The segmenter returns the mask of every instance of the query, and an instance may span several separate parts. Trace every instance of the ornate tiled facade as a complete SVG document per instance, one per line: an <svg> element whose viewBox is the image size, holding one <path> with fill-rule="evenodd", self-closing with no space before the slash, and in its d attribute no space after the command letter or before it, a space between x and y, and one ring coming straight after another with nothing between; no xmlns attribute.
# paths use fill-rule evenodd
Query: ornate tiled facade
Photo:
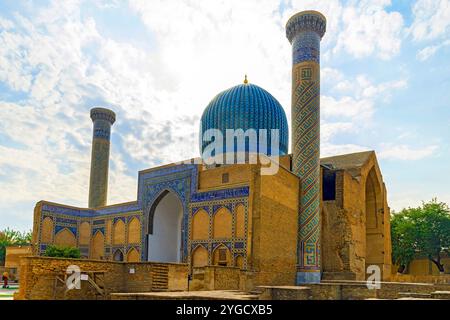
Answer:
<svg viewBox="0 0 450 320"><path fill-rule="evenodd" d="M326 20L319 12L307 11L295 15L288 21L286 34L292 45L293 58L292 81L292 155L287 155L288 135L287 121L283 108L269 92L247 82L224 91L215 97L202 115L200 136L208 129L280 129L280 158L268 160L279 169L271 175L262 174L263 164L200 164L192 159L182 164L171 164L139 171L136 201L106 206L106 201L110 129L116 117L110 110L94 108L91 115L94 125L89 208L79 208L42 201L37 203L34 213L33 242L34 254L43 255L50 244L78 247L83 258L127 261L132 262L147 261L157 257L157 262L187 263L193 275L195 268L211 265L236 267L250 274L254 285L292 285L296 283L318 282L323 274L334 274L341 278L364 279L366 264L377 264L387 273L390 266L389 210L381 174L373 152L328 158L320 165L320 41L325 32ZM350 175L358 171L358 180ZM376 228L365 222L376 222ZM206 147L201 143L201 151Z"/></svg>

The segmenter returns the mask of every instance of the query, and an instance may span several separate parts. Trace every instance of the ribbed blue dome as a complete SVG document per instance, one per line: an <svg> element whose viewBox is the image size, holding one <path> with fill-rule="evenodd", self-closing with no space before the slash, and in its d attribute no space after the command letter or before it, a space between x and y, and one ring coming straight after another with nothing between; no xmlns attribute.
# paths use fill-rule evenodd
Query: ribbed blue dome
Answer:
<svg viewBox="0 0 450 320"><path fill-rule="evenodd" d="M270 129L279 129L280 138L279 149L279 155L287 154L288 148L288 130L287 119L284 110L279 102L267 91L256 85L246 83L235 86L220 93L210 102L204 111L201 118L200 143L200 148L202 155L205 148L210 142L202 139L206 130L211 129L219 129L223 133L225 146L225 129L242 129L245 131L249 129L255 129L259 134L259 129L267 129L267 154L272 154L270 147L271 138ZM259 146L258 142L258 151L260 151ZM248 145L246 149L248 152Z"/></svg>

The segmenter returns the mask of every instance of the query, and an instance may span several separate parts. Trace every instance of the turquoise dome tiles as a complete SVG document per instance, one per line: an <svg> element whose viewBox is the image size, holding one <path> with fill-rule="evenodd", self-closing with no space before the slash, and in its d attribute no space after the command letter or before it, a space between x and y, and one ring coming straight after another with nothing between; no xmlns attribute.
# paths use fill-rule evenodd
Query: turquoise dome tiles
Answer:
<svg viewBox="0 0 450 320"><path fill-rule="evenodd" d="M271 94L262 88L253 84L246 83L235 86L220 93L208 104L202 115L200 125L200 150L203 155L204 148L211 142L202 140L204 133L209 129L220 129L224 138L224 149L226 144L225 139L225 129L242 129L245 131L249 129L255 129L258 133L260 129L267 129L267 154L272 154L270 147L271 138L270 133L270 129L280 129L279 155L283 155L287 154L288 148L288 127L286 115L282 106ZM245 149L248 151L248 144ZM258 151L260 150L258 142Z"/></svg>

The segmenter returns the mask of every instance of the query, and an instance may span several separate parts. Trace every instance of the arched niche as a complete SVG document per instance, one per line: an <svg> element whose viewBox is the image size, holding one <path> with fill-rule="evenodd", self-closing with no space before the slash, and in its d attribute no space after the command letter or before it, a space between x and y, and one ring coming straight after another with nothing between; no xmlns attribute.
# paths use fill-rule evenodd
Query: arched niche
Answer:
<svg viewBox="0 0 450 320"><path fill-rule="evenodd" d="M114 252L113 257L113 261L118 261L116 262L124 261L124 256L122 250L118 249Z"/></svg>
<svg viewBox="0 0 450 320"><path fill-rule="evenodd" d="M148 215L147 254L147 261L162 262L181 262L182 258L182 232L183 210L182 202L175 193L166 190L157 198L151 207Z"/></svg>
<svg viewBox="0 0 450 320"><path fill-rule="evenodd" d="M54 243L59 246L70 247L76 247L76 238L72 231L67 228L64 228L58 232L55 236L55 240Z"/></svg>
<svg viewBox="0 0 450 320"><path fill-rule="evenodd" d="M192 253L192 257L191 259L193 268L194 267L202 267L208 265L208 252L206 248L204 246L200 245L196 247Z"/></svg>
<svg viewBox="0 0 450 320"><path fill-rule="evenodd" d="M374 166L369 172L366 179L365 192L365 230L366 234L365 241L365 254L366 270L369 265L377 265L381 267L384 262L384 222L383 199L382 186Z"/></svg>
<svg viewBox="0 0 450 320"><path fill-rule="evenodd" d="M104 248L105 238L102 232L101 231L97 231L93 237L92 239L91 252L91 258L99 260L103 259L104 255Z"/></svg>
<svg viewBox="0 0 450 320"><path fill-rule="evenodd" d="M215 214L213 220L213 238L216 239L225 239L232 238L232 215L228 208L224 207L221 207Z"/></svg>
<svg viewBox="0 0 450 320"><path fill-rule="evenodd" d="M116 245L121 244L125 244L125 224L123 220L118 218L113 227L113 244Z"/></svg>
<svg viewBox="0 0 450 320"><path fill-rule="evenodd" d="M231 264L231 253L228 247L222 244L215 248L212 255L213 259L213 265L224 266L230 266Z"/></svg>
<svg viewBox="0 0 450 320"><path fill-rule="evenodd" d="M130 221L128 225L128 243L131 244L136 244L140 243L141 239L141 227L139 219L135 217L133 217Z"/></svg>
<svg viewBox="0 0 450 320"><path fill-rule="evenodd" d="M135 248L131 248L128 252L127 257L127 262L139 262L140 260L140 256L139 252Z"/></svg>
<svg viewBox="0 0 450 320"><path fill-rule="evenodd" d="M209 221L210 221L208 213L203 209L199 209L194 215L192 219L192 225L191 238L194 240L205 240L209 238Z"/></svg>

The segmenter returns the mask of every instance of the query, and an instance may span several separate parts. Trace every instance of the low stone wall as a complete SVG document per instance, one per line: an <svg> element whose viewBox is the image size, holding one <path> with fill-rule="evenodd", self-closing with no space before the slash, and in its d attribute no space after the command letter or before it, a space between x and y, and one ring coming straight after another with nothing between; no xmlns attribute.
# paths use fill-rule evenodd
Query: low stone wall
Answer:
<svg viewBox="0 0 450 320"><path fill-rule="evenodd" d="M450 276L449 274L437 275L419 275L399 274L392 274L390 280L393 282L398 282L419 283L424 283L445 284L450 284Z"/></svg>
<svg viewBox="0 0 450 320"><path fill-rule="evenodd" d="M282 286L278 287L274 286L273 287L269 286L261 286L256 289L262 293L258 296L260 300L311 300L311 288L302 286L288 286L284 287Z"/></svg>
<svg viewBox="0 0 450 320"><path fill-rule="evenodd" d="M399 293L406 293L429 294L437 290L450 290L450 285L446 284L417 283L395 282L380 282L380 289L368 290L364 281L338 281L328 280L320 284L320 286L326 285L336 285L340 287L342 294L340 299L345 300L351 300L363 298L364 299L370 298L387 299L395 299L399 298Z"/></svg>
<svg viewBox="0 0 450 320"><path fill-rule="evenodd" d="M54 258L44 257L23 257L21 260L20 270L21 284L18 292L14 299L77 299L81 300L88 299L102 299L109 298L109 294L115 292L147 292L152 291L153 277L153 268L162 265L167 266L168 274L167 290L172 291L178 291L187 290L188 266L184 264L165 264L148 262L136 263L119 262L95 260ZM62 279L69 265L75 265L79 267L82 272L100 272L104 273L102 286L105 288L105 296L98 295L96 290L86 281L81 281L81 290L74 289L64 293L65 286L61 282L57 285L61 288L55 290L55 279L58 274Z"/></svg>
<svg viewBox="0 0 450 320"><path fill-rule="evenodd" d="M206 266L202 267L197 267L193 268L192 279L189 286L189 291L208 290L236 290L249 291L253 289L253 273L245 271L235 267L211 266Z"/></svg>
<svg viewBox="0 0 450 320"><path fill-rule="evenodd" d="M255 288L261 292L259 299L268 300L354 300L377 299L397 299L402 297L427 296L431 298L433 295L437 296L441 299L450 295L450 286L445 284L403 283L382 282L380 289L368 289L365 282L357 281L343 281L343 282L312 284L307 284L303 286L263 286ZM435 292L443 292L440 294Z"/></svg>

